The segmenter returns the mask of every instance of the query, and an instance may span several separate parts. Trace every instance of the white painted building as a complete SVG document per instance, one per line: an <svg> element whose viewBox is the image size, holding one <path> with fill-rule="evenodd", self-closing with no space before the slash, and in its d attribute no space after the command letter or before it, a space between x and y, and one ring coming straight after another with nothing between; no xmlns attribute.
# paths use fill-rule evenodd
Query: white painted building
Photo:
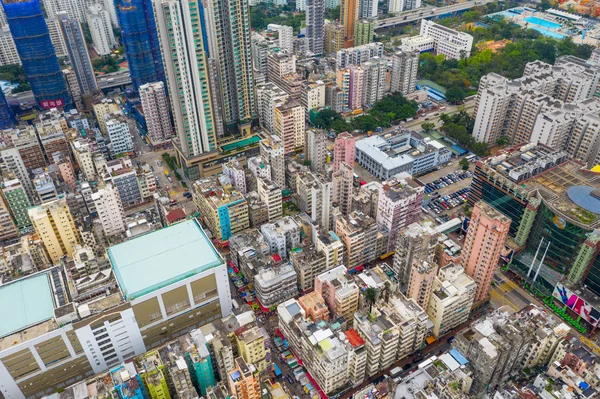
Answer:
<svg viewBox="0 0 600 399"><path fill-rule="evenodd" d="M94 203L105 234L108 237L122 233L126 230L125 221L124 223L125 216L123 207L117 190L111 184L107 184L104 188L99 189L97 192L92 194L91 198Z"/></svg>
<svg viewBox="0 0 600 399"><path fill-rule="evenodd" d="M445 55L447 59L458 59L470 57L471 51L473 44L473 36L466 33L457 31L422 18L421 23L420 36L432 38L434 39L434 50L438 55L441 54Z"/></svg>
<svg viewBox="0 0 600 399"><path fill-rule="evenodd" d="M21 65L21 61L19 56L11 33L8 26L0 28L0 66L18 64L16 65Z"/></svg>
<svg viewBox="0 0 600 399"><path fill-rule="evenodd" d="M389 0L388 7L389 13L395 13L403 11L413 10L417 9L421 7L421 0Z"/></svg>
<svg viewBox="0 0 600 399"><path fill-rule="evenodd" d="M279 33L278 34L278 46L280 51L287 51L293 54L294 50L294 39L293 28L290 26L274 24L267 24L267 30Z"/></svg>
<svg viewBox="0 0 600 399"><path fill-rule="evenodd" d="M107 132L110 139L111 153L115 155L128 152L132 152L134 148L131 134L127 120L123 114L121 112L117 113L113 113L106 115L104 119Z"/></svg>
<svg viewBox="0 0 600 399"><path fill-rule="evenodd" d="M56 19L47 18L46 22L51 40L52 43L55 49L56 55L58 57L64 57L68 55L65 42L60 26L59 21Z"/></svg>
<svg viewBox="0 0 600 399"><path fill-rule="evenodd" d="M95 3L89 6L86 13L88 26L91 34L94 48L99 55L108 55L118 45L113 33L110 13L102 5Z"/></svg>
<svg viewBox="0 0 600 399"><path fill-rule="evenodd" d="M169 140L172 134L173 129L171 123L169 112L169 105L168 100L163 82L153 82L140 86L139 93L141 103L147 127L147 132L151 142L153 145L165 142Z"/></svg>

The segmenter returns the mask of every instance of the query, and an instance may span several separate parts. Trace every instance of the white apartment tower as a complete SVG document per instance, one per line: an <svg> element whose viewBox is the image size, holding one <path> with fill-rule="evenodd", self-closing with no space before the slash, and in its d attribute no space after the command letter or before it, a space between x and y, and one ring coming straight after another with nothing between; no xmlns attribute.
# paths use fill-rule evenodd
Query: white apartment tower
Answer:
<svg viewBox="0 0 600 399"><path fill-rule="evenodd" d="M393 56L391 76L391 81L390 92L399 92L405 95L414 92L416 89L416 82L419 60L419 51L412 51L410 52L398 52Z"/></svg>
<svg viewBox="0 0 600 399"><path fill-rule="evenodd" d="M124 220L125 218L124 211L118 191L109 183L103 188L92 194L91 198L93 201L97 211L104 233L108 237L123 233L126 229Z"/></svg>
<svg viewBox="0 0 600 399"><path fill-rule="evenodd" d="M16 49L16 46L9 28L6 26L1 28L0 29L0 66L17 64L21 66L21 61Z"/></svg>
<svg viewBox="0 0 600 399"><path fill-rule="evenodd" d="M153 82L140 86L139 90L139 94L150 140L153 145L164 142L170 139L172 132L172 127L169 112L169 105L164 84L163 82Z"/></svg>
<svg viewBox="0 0 600 399"><path fill-rule="evenodd" d="M101 5L97 3L94 3L89 6L87 10L87 22L92 38L94 48L99 55L108 55L118 45L113 33L110 13Z"/></svg>
<svg viewBox="0 0 600 399"><path fill-rule="evenodd" d="M278 46L280 51L287 51L293 54L294 50L294 39L293 28L290 26L274 24L268 24L267 29L278 33Z"/></svg>
<svg viewBox="0 0 600 399"><path fill-rule="evenodd" d="M121 112L105 115L105 126L111 142L111 151L113 155L125 153L133 151L133 142L129 127L128 122L124 115Z"/></svg>
<svg viewBox="0 0 600 399"><path fill-rule="evenodd" d="M185 157L193 157L216 149L216 138L213 111L210 100L211 96L206 56L204 48L200 10L202 6L198 0L187 1L181 0L154 0L158 33L163 55L163 60L169 88L171 105L179 145Z"/></svg>

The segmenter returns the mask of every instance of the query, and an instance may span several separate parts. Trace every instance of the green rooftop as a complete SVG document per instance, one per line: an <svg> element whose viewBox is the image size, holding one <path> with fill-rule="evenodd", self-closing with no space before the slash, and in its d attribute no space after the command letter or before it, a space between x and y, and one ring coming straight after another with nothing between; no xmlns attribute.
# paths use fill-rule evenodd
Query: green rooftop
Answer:
<svg viewBox="0 0 600 399"><path fill-rule="evenodd" d="M260 141L261 140L259 136L255 134L255 136L232 143L223 145L221 148L223 152L225 152L239 149L239 148L254 144Z"/></svg>
<svg viewBox="0 0 600 399"><path fill-rule="evenodd" d="M54 316L54 303L53 296L47 274L43 273L28 277L26 277L10 283L0 286L0 324L0 338L55 317Z"/></svg>
<svg viewBox="0 0 600 399"><path fill-rule="evenodd" d="M111 264L118 282L125 298L131 300L220 265L224 262L196 220L192 219L142 236L109 248L108 253Z"/></svg>

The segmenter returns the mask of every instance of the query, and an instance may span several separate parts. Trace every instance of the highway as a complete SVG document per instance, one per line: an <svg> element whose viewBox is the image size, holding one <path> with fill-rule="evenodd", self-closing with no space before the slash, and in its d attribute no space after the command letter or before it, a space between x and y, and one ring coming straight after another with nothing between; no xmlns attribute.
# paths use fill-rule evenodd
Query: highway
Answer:
<svg viewBox="0 0 600 399"><path fill-rule="evenodd" d="M375 30L392 27L404 24L408 24L426 18L431 18L447 14L451 14L467 10L474 7L483 5L494 2L496 0L478 0L476 1L469 1L442 7L435 8L429 7L397 13L396 16L378 21Z"/></svg>
<svg viewBox="0 0 600 399"><path fill-rule="evenodd" d="M131 78L128 70L123 70L125 71L121 71L103 75L97 77L97 81L99 86L102 90L108 89L120 86L123 86L131 84Z"/></svg>

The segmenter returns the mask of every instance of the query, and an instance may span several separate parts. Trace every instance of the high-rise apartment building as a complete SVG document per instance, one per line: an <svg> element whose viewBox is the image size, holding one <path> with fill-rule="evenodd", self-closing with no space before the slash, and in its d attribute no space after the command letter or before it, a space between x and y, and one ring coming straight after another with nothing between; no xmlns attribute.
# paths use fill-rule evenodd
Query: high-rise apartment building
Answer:
<svg viewBox="0 0 600 399"><path fill-rule="evenodd" d="M306 49L316 55L322 55L324 50L325 26L324 19L325 5L325 0L306 0L306 34L305 38L306 42Z"/></svg>
<svg viewBox="0 0 600 399"><path fill-rule="evenodd" d="M248 228L249 227L248 210L247 202L243 195L231 185L231 181L228 176L224 175L206 177L197 181L193 185L192 191L194 200L205 222L210 228L211 231L219 242L226 242L231 236Z"/></svg>
<svg viewBox="0 0 600 399"><path fill-rule="evenodd" d="M433 284L432 291L429 296L428 303L424 306L434 325L433 330L433 334L436 338L445 334L468 320L470 312L475 296L477 285L473 279L467 275L464 269L461 265L450 264L441 268Z"/></svg>
<svg viewBox="0 0 600 399"><path fill-rule="evenodd" d="M409 278L408 285L406 292L406 296L414 300L418 304L426 310L434 287L434 280L437 274L438 268L436 264L424 260L412 265Z"/></svg>
<svg viewBox="0 0 600 399"><path fill-rule="evenodd" d="M92 194L91 198L95 206L104 232L107 237L122 233L126 230L125 221L124 223L125 216L122 204L117 190L110 183L96 192Z"/></svg>
<svg viewBox="0 0 600 399"><path fill-rule="evenodd" d="M266 29L273 32L277 32L278 35L277 42L279 50L283 51L294 52L294 38L293 29L291 26L272 24L268 24Z"/></svg>
<svg viewBox="0 0 600 399"><path fill-rule="evenodd" d="M320 81L310 82L306 84L302 92L301 99L302 105L304 106L306 113L306 119L309 120L310 112L312 110L321 108L325 106L325 86L324 82Z"/></svg>
<svg viewBox="0 0 600 399"><path fill-rule="evenodd" d="M255 111L255 87L253 73L248 0L210 0L204 6L204 17L205 21L203 32L208 39L208 55L211 74L218 78L211 87L217 93L216 109L228 127L236 126L245 133L249 133L251 121L256 118Z"/></svg>
<svg viewBox="0 0 600 399"><path fill-rule="evenodd" d="M76 228L65 198L58 198L56 200L44 203L28 210L29 217L38 235L41 239L49 255L51 261L56 265L64 255L71 257L73 253L73 247L80 243L79 233Z"/></svg>
<svg viewBox="0 0 600 399"><path fill-rule="evenodd" d="M345 263L349 269L353 269L359 266L368 264L380 256L376 249L377 243L377 227L374 219L358 212L353 212L348 215L337 219L335 232L345 244L346 252Z"/></svg>
<svg viewBox="0 0 600 399"><path fill-rule="evenodd" d="M329 310L329 313L334 317L342 316L347 320L352 320L354 312L358 311L360 291L358 287L351 276L347 274L347 268L341 265L316 276L315 275L314 289L324 300Z"/></svg>
<svg viewBox="0 0 600 399"><path fill-rule="evenodd" d="M305 123L305 111L301 104L296 100L289 98L282 104L274 109L274 133L280 137L282 141L284 149L284 154L290 154L298 148L304 147Z"/></svg>
<svg viewBox="0 0 600 399"><path fill-rule="evenodd" d="M305 151L306 157L310 162L310 169L315 172L322 172L324 171L327 154L327 146L328 144L327 135L324 130L312 129L306 131L306 136Z"/></svg>
<svg viewBox="0 0 600 399"><path fill-rule="evenodd" d="M339 50L336 54L336 66L337 70L345 69L352 65L359 65L374 58L383 58L383 43L375 42L356 47Z"/></svg>
<svg viewBox="0 0 600 399"><path fill-rule="evenodd" d="M139 94L146 123L148 136L152 145L157 145L165 142L170 139L173 130L169 113L169 104L165 87L163 82L155 82L142 85L139 89Z"/></svg>
<svg viewBox="0 0 600 399"><path fill-rule="evenodd" d="M348 215L352 209L353 185L354 180L353 177L353 167L344 162L337 171L333 172L332 177L332 202L337 205L340 212L344 215Z"/></svg>
<svg viewBox="0 0 600 399"><path fill-rule="evenodd" d="M128 121L121 111L105 115L104 120L104 125L105 123L107 133L110 139L111 153L114 156L120 154L132 152L134 148L132 136L129 127Z"/></svg>
<svg viewBox="0 0 600 399"><path fill-rule="evenodd" d="M359 16L359 12L360 0L340 0L340 22L344 27L345 31L344 44L344 48L350 48L355 46L355 36L355 25L358 20Z"/></svg>
<svg viewBox="0 0 600 399"><path fill-rule="evenodd" d="M266 205L268 217L268 221L271 222L281 218L283 209L282 206L282 191L280 187L269 179L259 177L257 180L257 190L260 200Z"/></svg>
<svg viewBox="0 0 600 399"><path fill-rule="evenodd" d="M414 92L416 89L416 82L419 59L419 51L412 51L410 52L397 52L393 57L392 62L391 79L390 92L399 92L405 95Z"/></svg>
<svg viewBox="0 0 600 399"><path fill-rule="evenodd" d="M372 0L359 0L359 18L376 18L378 14L378 1Z"/></svg>
<svg viewBox="0 0 600 399"><path fill-rule="evenodd" d="M168 81L169 92L173 93L170 98L178 144L184 158L192 158L216 149L216 129L211 102L211 90L206 57L202 25L201 12L202 4L198 1L164 0L154 0L158 33L163 52L162 56Z"/></svg>
<svg viewBox="0 0 600 399"><path fill-rule="evenodd" d="M355 27L355 31L354 36L355 40L354 42L355 46L361 46L373 42L375 25L376 25L376 19L360 19L356 21Z"/></svg>
<svg viewBox="0 0 600 399"><path fill-rule="evenodd" d="M116 47L117 43L112 29L111 16L108 10L98 3L93 3L88 6L87 13L87 21L94 47L98 55L108 55Z"/></svg>
<svg viewBox="0 0 600 399"><path fill-rule="evenodd" d="M26 75L36 100L42 108L63 107L70 109L73 105L58 60L43 13L39 0L3 0L2 5L7 17L7 21Z"/></svg>
<svg viewBox="0 0 600 399"><path fill-rule="evenodd" d="M57 57L63 57L67 56L67 51L65 42L60 26L58 19L54 18L45 19L52 44L54 47L55 52Z"/></svg>
<svg viewBox="0 0 600 399"><path fill-rule="evenodd" d="M260 372L267 370L267 346L266 339L261 330L257 325L237 329L234 333L234 338L238 352L247 364L251 364Z"/></svg>
<svg viewBox="0 0 600 399"><path fill-rule="evenodd" d="M412 274L412 268L425 264L432 265L434 260L435 252L440 235L430 222L425 222L421 223L412 223L398 233L397 237L392 269L400 287L403 292L409 284Z"/></svg>
<svg viewBox="0 0 600 399"><path fill-rule="evenodd" d="M296 185L296 191L298 198L298 207L309 215L313 221L318 223L326 231L330 230L330 221L332 183L326 180L324 176L307 171L300 171L297 176Z"/></svg>
<svg viewBox="0 0 600 399"><path fill-rule="evenodd" d="M69 19L75 19L81 21L85 21L86 11L86 0L44 0L43 2L46 13L49 18L58 18L59 13L63 12L67 14Z"/></svg>
<svg viewBox="0 0 600 399"><path fill-rule="evenodd" d="M344 48L344 37L345 31L344 26L337 22L328 22L325 26L325 34L324 51L328 54L335 54L340 50Z"/></svg>
<svg viewBox="0 0 600 399"><path fill-rule="evenodd" d="M14 128L16 121L15 115L7 101L6 97L4 93L0 91L0 129L9 129Z"/></svg>
<svg viewBox="0 0 600 399"><path fill-rule="evenodd" d="M285 172L285 167L284 148L282 139L276 135L271 135L260 142L260 153L263 159L270 165L271 171L271 180L281 188L286 187Z"/></svg>
<svg viewBox="0 0 600 399"><path fill-rule="evenodd" d="M10 209L5 199L0 197L0 240L4 241L10 239L17 237L19 233L18 232L17 227L13 221L13 218L11 218Z"/></svg>
<svg viewBox="0 0 600 399"><path fill-rule="evenodd" d="M390 13L394 13L411 10L417 9L421 7L421 0L389 0L388 5L388 10Z"/></svg>
<svg viewBox="0 0 600 399"><path fill-rule="evenodd" d="M356 138L351 134L347 132L341 132L336 138L334 143L333 158L334 156L333 167L333 171L338 171L341 167L342 163L346 163L347 165L354 166L355 152Z"/></svg>
<svg viewBox="0 0 600 399"><path fill-rule="evenodd" d="M257 87L257 96L258 114L260 119L261 127L271 134L274 133L274 112L275 108L284 104L289 96L282 88L271 82L267 82L266 84Z"/></svg>
<svg viewBox="0 0 600 399"><path fill-rule="evenodd" d="M164 81L165 77L153 9L152 0L115 0L115 6L121 32L121 39L125 50L133 86L136 92L142 84L159 81Z"/></svg>
<svg viewBox="0 0 600 399"><path fill-rule="evenodd" d="M338 70L337 77L337 84L343 94L343 108L347 108L353 110L357 110L362 108L362 104L364 87L364 81L365 73L363 69L359 66L352 65L346 69Z"/></svg>
<svg viewBox="0 0 600 399"><path fill-rule="evenodd" d="M389 234L389 252L393 251L396 241L397 234L399 230L418 220L421 214L421 208L424 192L423 186L418 186L409 179L395 179L383 183L379 198L377 221L378 227Z"/></svg>
<svg viewBox="0 0 600 399"><path fill-rule="evenodd" d="M0 65L21 65L21 61L14 41L12 35L8 26L4 25L0 30ZM2 10L1 6L0 10Z"/></svg>
<svg viewBox="0 0 600 399"><path fill-rule="evenodd" d="M463 265L467 274L477 282L477 289L475 297L475 302L485 300L488 296L494 273L499 261L500 255L504 249L504 245L506 241L511 223L510 219L486 203L482 201L475 204L468 231L465 240L462 253L463 259Z"/></svg>
<svg viewBox="0 0 600 399"><path fill-rule="evenodd" d="M11 175L19 179L25 190L31 204L37 201L34 188L29 175L28 169L18 149L13 147L0 150L0 155L3 161L2 168L3 174ZM39 143L38 148L39 150Z"/></svg>
<svg viewBox="0 0 600 399"><path fill-rule="evenodd" d="M80 21L69 17L66 12L59 12L57 16L64 39L70 62L78 82L81 96L85 96L98 91L98 87L90 57L88 51Z"/></svg>
<svg viewBox="0 0 600 399"><path fill-rule="evenodd" d="M2 194L18 230L31 226L31 222L28 215L28 208L32 205L23 186L18 179L14 179L10 180L5 180L2 184Z"/></svg>
<svg viewBox="0 0 600 399"><path fill-rule="evenodd" d="M364 72L364 83L362 103L363 105L370 106L374 105L377 101L381 100L386 92L386 84L388 68L387 61L385 60L371 60L361 65Z"/></svg>

